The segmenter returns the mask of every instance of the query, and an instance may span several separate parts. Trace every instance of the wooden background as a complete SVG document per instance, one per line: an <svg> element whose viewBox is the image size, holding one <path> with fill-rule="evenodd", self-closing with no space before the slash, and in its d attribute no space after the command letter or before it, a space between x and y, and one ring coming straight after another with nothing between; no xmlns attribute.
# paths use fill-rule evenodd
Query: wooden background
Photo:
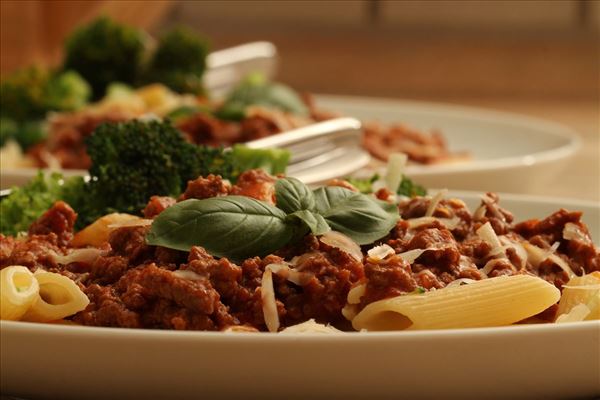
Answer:
<svg viewBox="0 0 600 400"><path fill-rule="evenodd" d="M371 0L341 1L326 0L318 1L25 1L1 0L1 72L6 72L35 60L55 64L60 57L60 46L66 34L76 25L103 13L144 28L155 34L175 24L187 24L210 37L214 49L253 40L269 40L276 44L281 57L279 79L299 89L315 92L442 101L495 108L543 117L570 125L582 135L585 147L553 185L537 193L600 201L600 149L599 70L600 0L399 1Z"/></svg>

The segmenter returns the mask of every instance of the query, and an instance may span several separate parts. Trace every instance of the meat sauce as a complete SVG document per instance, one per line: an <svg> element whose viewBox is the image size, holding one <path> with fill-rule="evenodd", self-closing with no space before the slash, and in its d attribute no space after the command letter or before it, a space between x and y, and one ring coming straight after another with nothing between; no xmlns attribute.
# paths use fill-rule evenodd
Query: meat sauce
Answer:
<svg viewBox="0 0 600 400"><path fill-rule="evenodd" d="M548 249L555 243L559 243L556 254L567 262L576 274L600 270L600 254L593 244L579 212L560 210L543 220L531 220L515 224L512 215L498 205L498 196L488 193L477 211L471 213L462 201L445 198L438 203L430 220L417 226L411 225L410 220L424 216L432 199L417 197L398 204L402 218L388 236L380 241L392 247L395 253L380 260L373 260L366 253L372 245L363 247L363 259L359 261L341 249L325 244L311 235L263 258L253 257L236 264L226 258L215 258L200 246L193 247L187 252L147 245L144 238L150 226L125 226L114 229L98 257L91 261L58 265L55 255L65 255L73 250L71 243L76 214L67 203L58 202L34 223L26 236L10 237L0 235L0 268L20 264L34 271L40 268L66 275L78 284L91 301L88 307L71 318L74 323L97 326L190 330L223 330L229 328L267 330L261 296L261 281L267 265L288 262L306 278L299 284L292 283L282 275L273 274L277 312L282 328L312 319L344 329L349 325L342 312L351 289L359 285L366 285L358 307L363 307L371 302L420 290L440 289L457 279L465 278L477 280L500 275L529 274L536 275L561 288L569 276L549 259L535 266L511 249L486 272L484 267L497 256L490 245L476 234L477 229L489 221L496 234ZM189 183L180 199L152 196L143 212L147 218L153 218L178 201L193 198L205 198L233 194L252 197L274 203L273 188L276 178L259 171L246 171L234 186L216 176L201 177ZM564 240L563 233L566 223L575 224L583 234L579 239ZM400 254L412 250L426 250L412 262L405 261ZM551 308L541 315L551 321L555 309ZM459 221L450 229L442 221L449 219ZM332 185L343 185L339 180Z"/></svg>

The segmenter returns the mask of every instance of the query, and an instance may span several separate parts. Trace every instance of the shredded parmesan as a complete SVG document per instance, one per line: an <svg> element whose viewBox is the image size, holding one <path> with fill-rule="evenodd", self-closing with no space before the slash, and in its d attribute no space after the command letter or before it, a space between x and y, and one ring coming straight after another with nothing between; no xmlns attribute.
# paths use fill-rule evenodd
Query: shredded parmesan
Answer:
<svg viewBox="0 0 600 400"><path fill-rule="evenodd" d="M520 269L525 268L527 263L528 257L528 253L520 242L516 240L513 240L506 236L502 236L498 238L504 246L502 247L510 248L514 249L521 262L520 265Z"/></svg>
<svg viewBox="0 0 600 400"><path fill-rule="evenodd" d="M447 193L448 191L447 189L443 189L438 192L430 201L429 205L425 214L425 217L432 217L439 203L444 197Z"/></svg>
<svg viewBox="0 0 600 400"><path fill-rule="evenodd" d="M370 261L377 261L385 259L387 256L395 254L395 253L394 249L390 246L386 244L382 244L384 245L376 246L374 247L367 252L368 258L369 256Z"/></svg>
<svg viewBox="0 0 600 400"><path fill-rule="evenodd" d="M66 265L75 262L79 262L90 263L94 262L97 258L106 253L106 252L97 248L84 248L80 249L75 249L70 252L66 255L62 255L54 254L53 257L56 263L63 265Z"/></svg>
<svg viewBox="0 0 600 400"><path fill-rule="evenodd" d="M426 249L417 249L411 250L398 254L399 257L411 264L426 251L429 250L433 250L433 248L430 248Z"/></svg>
<svg viewBox="0 0 600 400"><path fill-rule="evenodd" d="M556 319L555 323L562 323L583 321L590 313L591 311L586 304L578 304L572 308L569 312L561 315Z"/></svg>
<svg viewBox="0 0 600 400"><path fill-rule="evenodd" d="M409 229L414 229L424 225L428 225L434 223L432 222L438 221L444 225L448 230L453 230L458 226L461 221L459 217L447 218L428 217L424 217L409 219L407 221L409 225Z"/></svg>
<svg viewBox="0 0 600 400"><path fill-rule="evenodd" d="M277 332L279 328L280 324L275 297L272 275L272 271L269 269L265 269L262 277L261 292L262 310L266 326L270 332Z"/></svg>
<svg viewBox="0 0 600 400"><path fill-rule="evenodd" d="M320 237L320 241L328 245L339 249L348 254L354 258L361 263L363 257L362 252L359 245L351 239L345 235L339 232L335 231L328 231Z"/></svg>
<svg viewBox="0 0 600 400"><path fill-rule="evenodd" d="M554 263L567 273L570 278L576 275L565 261L553 252L553 247L548 250L542 249L528 242L523 242L523 246L528 254L528 259L534 267L538 267L543 262L548 259Z"/></svg>
<svg viewBox="0 0 600 400"><path fill-rule="evenodd" d="M477 228L476 234L483 240L492 246L492 250L496 249L501 247L501 243L498 237L489 222L487 222L478 229Z"/></svg>
<svg viewBox="0 0 600 400"><path fill-rule="evenodd" d="M482 219L485 215L487 208L484 203L474 212L473 216L473 220L478 221Z"/></svg>
<svg viewBox="0 0 600 400"><path fill-rule="evenodd" d="M306 285L313 277L313 275L309 273L296 270L290 267L289 265L281 263L274 263L266 265L265 269L271 270L275 274L297 285L302 286Z"/></svg>
<svg viewBox="0 0 600 400"><path fill-rule="evenodd" d="M589 236L585 234L582 230L579 225L570 222L565 224L562 234L565 240L578 240L587 243L590 241Z"/></svg>
<svg viewBox="0 0 600 400"><path fill-rule="evenodd" d="M490 212L494 215L493 216L501 220L501 221L505 221L506 219L504 215L499 210L497 205L492 198L491 198L486 194L481 197L482 201Z"/></svg>
<svg viewBox="0 0 600 400"><path fill-rule="evenodd" d="M325 325L317 323L313 318L307 321L296 325L294 325L286 328L281 331L282 334L289 333L320 333L325 334L338 333L343 332L329 325Z"/></svg>
<svg viewBox="0 0 600 400"><path fill-rule="evenodd" d="M124 227L128 227L147 226L151 225L153 221L152 219L140 219L136 220L125 220L114 223L107 226L110 229L114 229Z"/></svg>
<svg viewBox="0 0 600 400"><path fill-rule="evenodd" d="M397 193L399 187L403 179L403 175L406 165L408 158L407 154L401 153L391 153L388 159L387 168L385 176L385 186L389 191L393 193Z"/></svg>
<svg viewBox="0 0 600 400"><path fill-rule="evenodd" d="M189 280L198 280L202 279L202 276L190 270L177 270L172 272L173 275L179 278Z"/></svg>
<svg viewBox="0 0 600 400"><path fill-rule="evenodd" d="M506 262L506 259L502 258L498 259L493 259L488 261L485 265L480 271L486 275L488 275L494 270L497 265L503 262Z"/></svg>

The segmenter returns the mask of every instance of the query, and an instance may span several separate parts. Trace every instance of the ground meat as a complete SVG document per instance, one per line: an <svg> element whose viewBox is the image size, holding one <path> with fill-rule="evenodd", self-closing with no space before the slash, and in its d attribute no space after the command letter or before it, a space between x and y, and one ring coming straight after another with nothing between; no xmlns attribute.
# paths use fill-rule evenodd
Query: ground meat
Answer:
<svg viewBox="0 0 600 400"><path fill-rule="evenodd" d="M85 325L113 327L134 328L142 328L143 326L139 314L128 309L117 295L112 286L102 286L95 284L91 284L84 291L90 301L86 309L78 313L73 317L73 321Z"/></svg>
<svg viewBox="0 0 600 400"><path fill-rule="evenodd" d="M238 195L247 196L273 204L276 202L275 195L275 183L277 179L260 169L244 171L238 178L237 183L232 187L230 195Z"/></svg>
<svg viewBox="0 0 600 400"><path fill-rule="evenodd" d="M143 211L144 218L154 218L167 208L176 203L176 199L168 196L152 196Z"/></svg>
<svg viewBox="0 0 600 400"><path fill-rule="evenodd" d="M231 186L228 182L223 180L221 177L210 174L206 178L200 177L194 180L188 182L186 190L180 197L180 201L193 198L198 199L202 199L220 196L224 196L229 194L231 190Z"/></svg>
<svg viewBox="0 0 600 400"><path fill-rule="evenodd" d="M184 132L190 142L197 144L209 145L214 147L221 146L227 146L242 141L242 137L239 124L215 118L207 114L199 113L184 119L177 124L177 128Z"/></svg>
<svg viewBox="0 0 600 400"><path fill-rule="evenodd" d="M2 250L0 253L0 268L16 265L28 267L32 272L40 268L45 269L56 268L55 254L62 254L63 252L58 236L54 233L44 235L31 235L22 240L0 235L0 247Z"/></svg>
<svg viewBox="0 0 600 400"><path fill-rule="evenodd" d="M392 256L378 262L367 262L364 268L367 284L365 294L361 299L361 307L372 302L386 298L397 296L414 291L417 287L417 283L413 277L411 267L409 263L398 256Z"/></svg>
<svg viewBox="0 0 600 400"><path fill-rule="evenodd" d="M39 167L48 167L50 158L57 160L62 168L71 169L89 169L91 161L86 151L85 138L91 134L99 124L106 122L119 122L128 120L135 117L139 114L130 110L115 108L104 109L106 110L86 109L79 111L54 114L49 120L49 133L46 141L30 148L27 153L35 159Z"/></svg>
<svg viewBox="0 0 600 400"><path fill-rule="evenodd" d="M408 244L407 250L424 249L429 249L419 257L420 262L428 265L443 268L447 270L453 270L457 268L460 257L460 253L456 243L450 231L443 229L432 228L421 230L415 234Z"/></svg>
<svg viewBox="0 0 600 400"><path fill-rule="evenodd" d="M254 115L248 117L241 121L242 142L259 139L273 135L281 132L281 130L277 124L271 119L258 115Z"/></svg>
<svg viewBox="0 0 600 400"><path fill-rule="evenodd" d="M364 124L363 146L376 158L386 161L390 154L400 152L407 154L409 160L424 164L430 164L439 162L453 158L466 158L466 153L450 153L443 137L441 133L437 131L427 132L422 131L402 125L393 125L385 127L379 124L372 123Z"/></svg>
<svg viewBox="0 0 600 400"><path fill-rule="evenodd" d="M109 239L109 243L112 249L112 254L127 257L131 264L138 264L151 258L154 254L155 248L146 244L145 237L150 228L149 226L125 226L114 229L110 232Z"/></svg>
<svg viewBox="0 0 600 400"><path fill-rule="evenodd" d="M28 234L33 235L46 235L52 233L56 234L59 244L64 246L73 238L73 228L77 215L73 209L66 203L62 201L58 201L37 220L30 226Z"/></svg>
<svg viewBox="0 0 600 400"><path fill-rule="evenodd" d="M484 209L484 213L482 217L477 220L477 223L474 228L475 230L488 221L497 235L503 235L508 233L511 229L511 225L514 219L512 214L498 205L499 201L499 197L497 194L488 192L483 196L481 205Z"/></svg>

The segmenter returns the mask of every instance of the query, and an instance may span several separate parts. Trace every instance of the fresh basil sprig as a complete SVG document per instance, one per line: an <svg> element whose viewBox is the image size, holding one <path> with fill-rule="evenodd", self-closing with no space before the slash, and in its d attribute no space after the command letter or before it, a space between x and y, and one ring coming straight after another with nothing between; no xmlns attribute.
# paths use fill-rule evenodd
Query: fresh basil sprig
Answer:
<svg viewBox="0 0 600 400"><path fill-rule="evenodd" d="M282 247L293 239L306 234L322 235L331 229L341 232L360 244L369 244L387 235L399 219L397 205L379 201L369 196L340 187L323 187L313 191L297 179L285 178L277 181L275 185L277 207L248 197L240 196L225 196L200 200L192 199L178 203L168 208L156 217L146 238L148 244L186 251L198 244L217 257L228 257L237 261L252 256L264 256Z"/></svg>
<svg viewBox="0 0 600 400"><path fill-rule="evenodd" d="M265 255L287 244L294 234L295 227L287 222L285 212L264 202L246 196L225 196L199 200L195 199L186 200L169 207L156 217L146 238L148 244L186 251L196 245L202 246L211 254L218 257L227 257L237 260L253 255Z"/></svg>
<svg viewBox="0 0 600 400"><path fill-rule="evenodd" d="M316 212L322 215L332 229L340 232L351 238L360 245L372 243L388 234L395 225L399 218L397 205L381 201L369 196L336 186L318 188L315 192Z"/></svg>

